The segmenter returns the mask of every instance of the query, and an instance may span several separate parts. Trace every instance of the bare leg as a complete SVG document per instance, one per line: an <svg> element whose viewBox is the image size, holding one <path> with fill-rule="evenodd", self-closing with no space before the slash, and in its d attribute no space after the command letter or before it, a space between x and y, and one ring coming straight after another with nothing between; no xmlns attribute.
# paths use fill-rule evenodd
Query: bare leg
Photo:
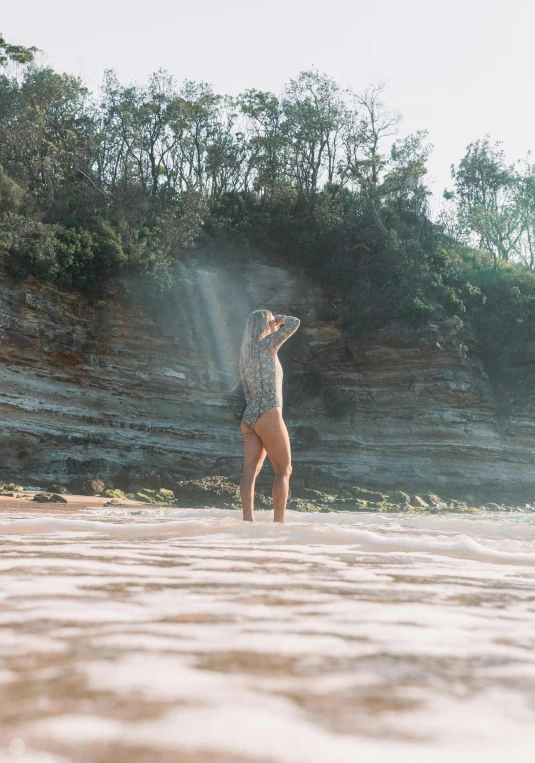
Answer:
<svg viewBox="0 0 535 763"><path fill-rule="evenodd" d="M260 438L275 471L275 475L272 492L274 507L274 521L284 523L286 506L289 488L289 479L292 471L291 462L291 452L288 432L282 416L282 411L281 407L275 407L264 413L256 422L255 429Z"/></svg>
<svg viewBox="0 0 535 763"><path fill-rule="evenodd" d="M254 430L250 430L242 424L241 427L244 437L244 468L242 477L240 483L240 494L243 511L243 520L254 522L254 488L256 478L263 464L266 454L261 439Z"/></svg>

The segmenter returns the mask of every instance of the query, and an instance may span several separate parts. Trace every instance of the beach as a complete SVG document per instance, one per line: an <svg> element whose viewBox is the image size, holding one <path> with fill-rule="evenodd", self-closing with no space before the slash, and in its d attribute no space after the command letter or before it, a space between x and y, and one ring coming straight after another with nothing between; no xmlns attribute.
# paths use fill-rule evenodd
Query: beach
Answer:
<svg viewBox="0 0 535 763"><path fill-rule="evenodd" d="M4 497L0 509L1 628L0 632L1 760L44 761L187 761L307 763L396 760L473 761L475 754L489 761L531 761L535 739L535 514L522 512L471 516L350 513L289 514L286 526L273 526L271 511L257 512L256 524L243 524L237 511L188 509L136 505L103 507L101 498L69 498L70 503L45 505Z"/></svg>

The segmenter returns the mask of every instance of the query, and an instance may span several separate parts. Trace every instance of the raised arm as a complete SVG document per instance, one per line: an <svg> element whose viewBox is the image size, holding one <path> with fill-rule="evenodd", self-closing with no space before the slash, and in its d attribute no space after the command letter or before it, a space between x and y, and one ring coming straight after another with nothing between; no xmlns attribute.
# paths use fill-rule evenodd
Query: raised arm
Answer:
<svg viewBox="0 0 535 763"><path fill-rule="evenodd" d="M283 318L284 322L278 329L276 332L269 334L260 341L260 346L264 349L268 349L274 351L278 349L288 338L296 332L300 324L300 320L296 317L283 315L281 318Z"/></svg>

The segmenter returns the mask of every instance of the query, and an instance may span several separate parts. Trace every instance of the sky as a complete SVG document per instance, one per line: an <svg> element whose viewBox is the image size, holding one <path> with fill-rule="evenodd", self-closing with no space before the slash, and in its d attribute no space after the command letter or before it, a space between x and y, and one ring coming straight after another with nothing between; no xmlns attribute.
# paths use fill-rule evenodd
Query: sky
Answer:
<svg viewBox="0 0 535 763"><path fill-rule="evenodd" d="M105 69L114 69L122 82L144 82L151 72L164 67L177 78L211 82L217 92L235 95L250 87L280 93L286 81L312 66L335 79L342 86L356 91L383 81L387 86L385 99L389 107L402 113L401 135L425 128L434 147L428 167L436 206L445 187L451 187L450 166L459 162L468 144L488 133L493 140L501 140L508 160L523 159L535 143L535 104L532 84L535 5L527 0L404 0L272 0L262 3L251 0L203 0L197 3L166 0L92 0L84 4L66 0L25 0L2 8L0 30L9 42L36 46L44 52L42 60L57 70L80 75L90 88L97 89Z"/></svg>

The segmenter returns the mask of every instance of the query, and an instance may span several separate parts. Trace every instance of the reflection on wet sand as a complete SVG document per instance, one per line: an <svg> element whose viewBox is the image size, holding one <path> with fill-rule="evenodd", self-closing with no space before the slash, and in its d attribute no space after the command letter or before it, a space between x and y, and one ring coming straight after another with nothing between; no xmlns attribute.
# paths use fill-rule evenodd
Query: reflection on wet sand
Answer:
<svg viewBox="0 0 535 763"><path fill-rule="evenodd" d="M85 761L261 763L398 760L471 762L476 754L494 762L514 753L515 761L531 760L535 730L535 518L528 515L485 518L324 515L290 515L287 526L274 528L267 513L256 526L244 526L233 512L150 508L146 510L39 507L21 510L18 506L0 513L0 568L2 579L0 618L0 760Z"/></svg>

